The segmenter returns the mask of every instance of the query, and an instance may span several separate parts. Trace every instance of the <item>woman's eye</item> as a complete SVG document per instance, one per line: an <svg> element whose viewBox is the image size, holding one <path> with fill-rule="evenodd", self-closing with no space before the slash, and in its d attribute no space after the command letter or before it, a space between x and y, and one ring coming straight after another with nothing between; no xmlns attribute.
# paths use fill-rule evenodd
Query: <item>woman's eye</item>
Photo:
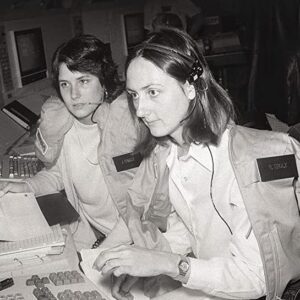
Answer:
<svg viewBox="0 0 300 300"><path fill-rule="evenodd" d="M88 79L83 79L80 81L82 85L86 85L89 81Z"/></svg>
<svg viewBox="0 0 300 300"><path fill-rule="evenodd" d="M152 97L154 97L158 95L159 93L159 91L155 90L149 90L149 95Z"/></svg>
<svg viewBox="0 0 300 300"><path fill-rule="evenodd" d="M65 82L61 82L60 84L60 88L65 88L69 85Z"/></svg>
<svg viewBox="0 0 300 300"><path fill-rule="evenodd" d="M138 98L138 94L133 92L129 92L131 93L128 93L132 100L137 100Z"/></svg>

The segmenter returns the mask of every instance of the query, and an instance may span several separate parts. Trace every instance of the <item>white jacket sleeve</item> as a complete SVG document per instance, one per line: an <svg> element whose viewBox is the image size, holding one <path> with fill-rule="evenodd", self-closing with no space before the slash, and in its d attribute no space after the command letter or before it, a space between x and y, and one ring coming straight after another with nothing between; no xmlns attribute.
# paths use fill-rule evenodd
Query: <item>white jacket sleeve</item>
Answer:
<svg viewBox="0 0 300 300"><path fill-rule="evenodd" d="M191 271L188 281L184 286L189 288L201 290L210 295L228 299L256 299L266 294L266 290L263 266L257 241L252 229L249 219L239 192L237 184L234 184L231 193L232 204L237 210L239 217L236 221L232 223L233 234L231 238L229 249L231 255L224 257L214 257L204 260L205 259L190 258L191 264Z"/></svg>
<svg viewBox="0 0 300 300"><path fill-rule="evenodd" d="M44 169L39 172L33 177L26 179L25 181L30 187L36 196L40 196L53 193L56 193L64 189L64 187L61 176L61 173L57 163L54 166L48 169Z"/></svg>
<svg viewBox="0 0 300 300"><path fill-rule="evenodd" d="M252 237L249 237L249 242L238 246L237 241L233 241L232 246L232 258L217 257L207 260L192 258L190 258L191 266L191 272L188 281L184 286L193 289L198 289L203 291L208 294L222 298L233 299L255 299L265 295L266 290L262 266L256 265L254 261L258 254L254 248L250 252L248 247L252 248L251 241L253 238L253 233L251 233ZM243 255L244 252L253 253L253 257L249 259Z"/></svg>

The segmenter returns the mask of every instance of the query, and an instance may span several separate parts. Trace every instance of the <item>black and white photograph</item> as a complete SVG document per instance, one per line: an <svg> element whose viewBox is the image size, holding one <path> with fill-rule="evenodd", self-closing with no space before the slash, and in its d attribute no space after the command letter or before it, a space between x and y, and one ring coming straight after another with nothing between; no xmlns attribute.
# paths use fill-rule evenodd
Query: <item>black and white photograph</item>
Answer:
<svg viewBox="0 0 300 300"><path fill-rule="evenodd" d="M0 0L0 300L300 300L300 0Z"/></svg>

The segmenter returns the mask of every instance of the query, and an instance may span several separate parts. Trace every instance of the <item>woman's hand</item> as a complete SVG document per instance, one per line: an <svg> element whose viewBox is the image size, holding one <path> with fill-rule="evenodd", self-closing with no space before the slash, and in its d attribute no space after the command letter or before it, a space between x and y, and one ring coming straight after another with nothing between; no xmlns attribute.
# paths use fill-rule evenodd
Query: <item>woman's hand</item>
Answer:
<svg viewBox="0 0 300 300"><path fill-rule="evenodd" d="M69 131L73 124L74 118L69 111L63 102L59 98L51 96L43 105L41 111L41 116L39 120L39 124L36 135L35 144L35 148L36 156L43 162L46 167L50 167L54 164L58 157L60 153L62 146L65 134Z"/></svg>
<svg viewBox="0 0 300 300"><path fill-rule="evenodd" d="M112 277L112 284L111 293L114 298L118 300L133 300L134 298L130 291L133 285L137 282L139 278L126 275L122 275L116 278L113 274Z"/></svg>
<svg viewBox="0 0 300 300"><path fill-rule="evenodd" d="M116 277L126 274L133 276L143 277L154 276L164 274L173 277L178 276L178 270L177 265L180 259L180 255L167 252L156 251L135 246L122 245L103 251L95 261L93 266L96 270L101 271L103 275L113 273Z"/></svg>
<svg viewBox="0 0 300 300"><path fill-rule="evenodd" d="M20 182L4 181L0 181L0 197L3 197L6 193L10 192L17 193L21 193L32 192L29 186L24 182Z"/></svg>

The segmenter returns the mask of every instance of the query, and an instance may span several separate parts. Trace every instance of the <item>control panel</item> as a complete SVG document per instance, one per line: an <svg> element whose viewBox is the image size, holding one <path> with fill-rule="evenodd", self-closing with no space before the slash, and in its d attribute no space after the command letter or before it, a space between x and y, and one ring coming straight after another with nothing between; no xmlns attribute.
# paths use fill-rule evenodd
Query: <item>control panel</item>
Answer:
<svg viewBox="0 0 300 300"><path fill-rule="evenodd" d="M61 270L59 271L53 270L53 272L44 274L33 274L26 276L15 277L9 280L13 280L13 285L0 291L0 300L30 300L34 299L43 300L62 300L66 299L91 300L112 300L113 298L93 284L84 274L77 270Z"/></svg>

